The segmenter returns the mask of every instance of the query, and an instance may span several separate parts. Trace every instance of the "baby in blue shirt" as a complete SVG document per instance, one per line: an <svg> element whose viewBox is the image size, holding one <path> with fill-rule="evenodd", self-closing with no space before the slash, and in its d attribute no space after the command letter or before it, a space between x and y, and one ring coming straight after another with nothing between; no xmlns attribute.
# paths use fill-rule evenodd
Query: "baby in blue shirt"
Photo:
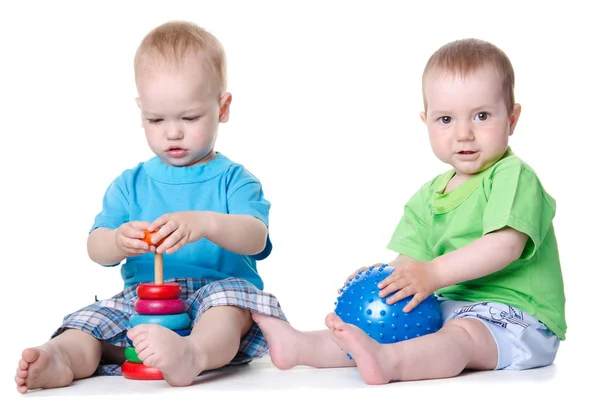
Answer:
<svg viewBox="0 0 600 417"><path fill-rule="evenodd" d="M111 183L104 196L102 210L96 217L88 238L88 252L91 259L103 266L121 265L124 290L110 299L98 301L65 317L62 325L44 345L23 350L15 378L18 391L24 393L31 389L68 386L74 380L95 375L120 375L128 336L144 365L160 370L165 380L173 386L189 386L201 372L231 364L243 364L268 353L268 346L258 326L252 321L251 311L286 320L277 299L263 290L263 282L257 271L256 262L267 257L271 250L268 228L269 201L264 199L261 182L243 167L214 150L219 124L229 120L231 96L226 90L226 67L224 49L215 37L196 25L186 22L168 22L154 29L141 42L134 60L137 100L148 145L157 156L124 172ZM129 328L140 283L154 282L154 254L164 254L163 276L165 281L179 284L186 311L191 318L191 332L187 337L156 324L142 324ZM144 241L145 231L154 233L150 244Z"/></svg>

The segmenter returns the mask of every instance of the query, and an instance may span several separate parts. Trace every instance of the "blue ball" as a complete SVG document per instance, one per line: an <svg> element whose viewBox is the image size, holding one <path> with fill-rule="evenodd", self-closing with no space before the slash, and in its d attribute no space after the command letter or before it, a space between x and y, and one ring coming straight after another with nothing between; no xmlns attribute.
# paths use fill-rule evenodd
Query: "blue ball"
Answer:
<svg viewBox="0 0 600 417"><path fill-rule="evenodd" d="M409 296L391 305L384 301L394 294L392 293L383 300L378 294L380 290L376 285L391 274L395 268L384 265L380 267L372 267L367 271L362 271L348 281L338 297L334 311L344 322L355 325L361 329L370 337L383 344L394 343L436 332L442 327L442 317L439 302L434 295L429 296L416 307L408 313L401 311L414 296Z"/></svg>

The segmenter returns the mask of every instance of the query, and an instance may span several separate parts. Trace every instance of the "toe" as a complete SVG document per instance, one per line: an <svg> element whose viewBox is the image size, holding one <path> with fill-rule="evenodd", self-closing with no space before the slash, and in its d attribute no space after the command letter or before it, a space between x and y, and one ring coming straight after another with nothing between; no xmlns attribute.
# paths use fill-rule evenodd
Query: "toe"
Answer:
<svg viewBox="0 0 600 417"><path fill-rule="evenodd" d="M148 348L149 344L147 340L143 340L141 341L135 342L134 345L136 353L139 355Z"/></svg>
<svg viewBox="0 0 600 417"><path fill-rule="evenodd" d="M40 350L39 349L31 348L27 348L29 349L25 349L22 353L22 360L26 363L31 363L35 361L39 358L40 354Z"/></svg>
<svg viewBox="0 0 600 417"><path fill-rule="evenodd" d="M138 336L140 333L140 331L139 326L136 326L131 329L127 331L127 337L133 341L137 335Z"/></svg>
<svg viewBox="0 0 600 417"><path fill-rule="evenodd" d="M339 318L340 317L332 313L332 315L330 318L330 323L332 327L338 330L341 330L346 324L344 321Z"/></svg>
<svg viewBox="0 0 600 417"><path fill-rule="evenodd" d="M147 345L142 347L136 347L135 349L138 356L139 360L143 361L154 353L151 349L149 349Z"/></svg>
<svg viewBox="0 0 600 417"><path fill-rule="evenodd" d="M151 325L145 324L139 324L130 329L127 333L127 336L132 340L135 338L147 333Z"/></svg>
<svg viewBox="0 0 600 417"><path fill-rule="evenodd" d="M143 360L143 364L148 367L155 367L156 365L156 357L155 355L151 355L144 359Z"/></svg>
<svg viewBox="0 0 600 417"><path fill-rule="evenodd" d="M21 394L23 394L27 393L28 389L24 382L22 384L18 384L17 389Z"/></svg>
<svg viewBox="0 0 600 417"><path fill-rule="evenodd" d="M335 317L337 317L338 316L334 313L330 313L326 316L325 321L325 323L328 328L332 329L333 327L333 321Z"/></svg>
<svg viewBox="0 0 600 417"><path fill-rule="evenodd" d="M132 336L131 337L128 333L128 336L132 342L133 346L139 346L147 341L147 333L138 333Z"/></svg>

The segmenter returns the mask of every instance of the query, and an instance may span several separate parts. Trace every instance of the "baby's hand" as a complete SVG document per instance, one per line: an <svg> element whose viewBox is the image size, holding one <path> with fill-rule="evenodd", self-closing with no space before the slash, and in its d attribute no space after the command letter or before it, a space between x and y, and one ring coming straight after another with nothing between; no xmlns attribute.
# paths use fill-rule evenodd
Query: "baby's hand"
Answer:
<svg viewBox="0 0 600 417"><path fill-rule="evenodd" d="M367 267L362 267L356 270L355 272L348 276L344 283L342 287L345 287L351 278L355 277L358 273L362 271L366 271L372 267L368 266L365 266ZM381 263L376 263L378 264L374 264L373 267L377 268L383 266L383 264ZM340 289L339 291L338 289L338 294L341 293Z"/></svg>
<svg viewBox="0 0 600 417"><path fill-rule="evenodd" d="M156 253L163 253L172 254L188 243L199 240L207 236L209 223L208 220L207 212L197 211L186 211L173 213L163 215L150 224L148 231L158 230L152 236L152 242L162 242L156 249Z"/></svg>
<svg viewBox="0 0 600 417"><path fill-rule="evenodd" d="M383 298L396 291L398 291L386 300L387 304L392 304L409 296L413 295L412 300L404 307L403 311L407 313L417 306L421 302L439 288L440 279L438 273L433 267L431 263L416 261L398 265L392 273L377 285L381 290L378 295Z"/></svg>
<svg viewBox="0 0 600 417"><path fill-rule="evenodd" d="M116 228L115 242L119 251L128 257L140 255L151 251L151 246L141 240L145 236L144 232L149 226L149 222L132 221L121 225L117 230Z"/></svg>

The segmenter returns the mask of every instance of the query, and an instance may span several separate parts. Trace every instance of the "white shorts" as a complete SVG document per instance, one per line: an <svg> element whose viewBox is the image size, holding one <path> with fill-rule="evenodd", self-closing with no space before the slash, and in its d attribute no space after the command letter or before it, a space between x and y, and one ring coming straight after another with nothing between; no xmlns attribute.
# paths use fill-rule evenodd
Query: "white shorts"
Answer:
<svg viewBox="0 0 600 417"><path fill-rule="evenodd" d="M471 318L480 320L490 331L496 343L498 351L498 362L495 369L522 370L550 365L554 361L560 342L556 335L552 332L542 323L534 317L522 311L507 305L493 302L471 302L451 300L439 297L444 324L455 318Z"/></svg>

